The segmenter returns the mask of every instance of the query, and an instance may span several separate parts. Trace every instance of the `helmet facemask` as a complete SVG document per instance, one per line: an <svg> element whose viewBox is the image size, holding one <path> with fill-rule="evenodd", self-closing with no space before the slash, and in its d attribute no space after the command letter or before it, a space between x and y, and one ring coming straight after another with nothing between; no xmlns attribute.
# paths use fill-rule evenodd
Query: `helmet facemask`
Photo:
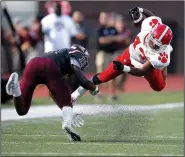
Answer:
<svg viewBox="0 0 185 157"><path fill-rule="evenodd" d="M167 46L168 45L163 45L162 42L157 39L155 39L153 34L151 33L149 34L148 35L146 39L146 52L149 54L159 54L160 52L165 50Z"/></svg>
<svg viewBox="0 0 185 157"><path fill-rule="evenodd" d="M71 49L79 51L82 53L83 53L83 58L81 59L85 61L82 62L87 63L84 67L83 65L82 71L83 70L87 69L89 65L90 57L89 53L86 48L85 48L82 46L78 44L73 44L71 47Z"/></svg>

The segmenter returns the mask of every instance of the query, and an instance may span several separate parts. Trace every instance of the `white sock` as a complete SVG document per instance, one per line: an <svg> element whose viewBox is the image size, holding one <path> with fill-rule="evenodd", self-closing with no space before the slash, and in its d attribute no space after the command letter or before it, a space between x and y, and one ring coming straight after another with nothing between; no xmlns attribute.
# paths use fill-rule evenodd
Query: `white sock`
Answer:
<svg viewBox="0 0 185 157"><path fill-rule="evenodd" d="M62 110L62 114L63 122L62 127L67 126L65 125L70 126L71 126L72 121L73 117L73 111L72 107L66 106L64 106Z"/></svg>
<svg viewBox="0 0 185 157"><path fill-rule="evenodd" d="M19 83L18 82L18 86L15 90L15 94L14 92L13 97L17 97L21 96L21 91Z"/></svg>

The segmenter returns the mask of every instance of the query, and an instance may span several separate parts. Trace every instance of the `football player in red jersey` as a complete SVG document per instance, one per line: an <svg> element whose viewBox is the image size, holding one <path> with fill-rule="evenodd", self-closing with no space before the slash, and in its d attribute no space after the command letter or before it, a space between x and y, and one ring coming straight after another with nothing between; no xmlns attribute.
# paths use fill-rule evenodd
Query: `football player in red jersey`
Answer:
<svg viewBox="0 0 185 157"><path fill-rule="evenodd" d="M104 71L100 73L93 76L92 80L95 85L99 84L104 83L126 72L132 75L139 76L143 76L149 83L152 89L156 91L160 91L163 90L166 84L165 81L167 74L167 67L170 63L170 54L173 49L170 44L173 37L173 34L170 28L166 25L162 24L162 20L149 11L143 8L135 7L129 11L129 16L130 14L131 19L136 26L141 26L141 31L136 37L133 43L119 56L111 63L108 66ZM80 97L85 91L81 86L74 92L73 92L72 96L73 102Z"/></svg>

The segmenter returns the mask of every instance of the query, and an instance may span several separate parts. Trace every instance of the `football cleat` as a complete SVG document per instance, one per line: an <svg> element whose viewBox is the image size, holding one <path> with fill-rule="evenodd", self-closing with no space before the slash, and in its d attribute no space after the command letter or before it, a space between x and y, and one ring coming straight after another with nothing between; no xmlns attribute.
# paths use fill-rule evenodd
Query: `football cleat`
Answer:
<svg viewBox="0 0 185 157"><path fill-rule="evenodd" d="M62 127L70 140L73 141L81 141L80 135L70 126L68 125L63 125Z"/></svg>
<svg viewBox="0 0 185 157"><path fill-rule="evenodd" d="M19 92L20 94L19 90L20 90L18 78L18 74L15 72L13 73L12 73L7 83L6 87L6 91L8 95L19 96L20 95Z"/></svg>

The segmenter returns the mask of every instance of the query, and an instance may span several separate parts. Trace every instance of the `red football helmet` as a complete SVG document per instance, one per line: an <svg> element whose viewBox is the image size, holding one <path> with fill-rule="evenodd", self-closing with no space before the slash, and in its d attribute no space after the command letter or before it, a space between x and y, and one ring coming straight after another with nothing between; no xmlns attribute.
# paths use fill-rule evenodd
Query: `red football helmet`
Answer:
<svg viewBox="0 0 185 157"><path fill-rule="evenodd" d="M165 50L166 48L170 43L173 37L173 35L172 31L168 26L164 24L161 24L159 25L155 28L154 28L152 32L148 34L148 36L146 38L146 44L147 50L148 48L150 52L154 53L158 53Z"/></svg>

